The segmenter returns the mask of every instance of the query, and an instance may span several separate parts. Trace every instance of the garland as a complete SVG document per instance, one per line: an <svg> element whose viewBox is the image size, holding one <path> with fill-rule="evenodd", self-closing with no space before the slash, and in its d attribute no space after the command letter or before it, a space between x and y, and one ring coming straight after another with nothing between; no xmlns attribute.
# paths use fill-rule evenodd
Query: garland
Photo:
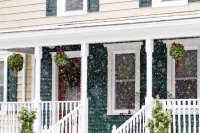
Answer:
<svg viewBox="0 0 200 133"><path fill-rule="evenodd" d="M60 67L64 67L68 62L68 58L66 54L61 50L58 50L55 55L54 57L54 61L57 66Z"/></svg>
<svg viewBox="0 0 200 133"><path fill-rule="evenodd" d="M64 66L61 72L60 70L60 77L61 75L63 82L64 80L66 84L64 85L71 87L73 87L79 85L80 81L80 70L79 66L80 67L77 63L72 60L69 60L69 61L65 67Z"/></svg>
<svg viewBox="0 0 200 133"><path fill-rule="evenodd" d="M178 43L175 43L175 42L171 44L170 51L170 56L174 59L176 60L176 65L178 68L179 62L184 56L186 52L183 45Z"/></svg>
<svg viewBox="0 0 200 133"><path fill-rule="evenodd" d="M14 71L14 75L12 76L17 77L17 72L22 70L23 66L23 61L24 63L23 56L21 54L17 54L13 53L15 54L9 56L8 59L9 68L13 71Z"/></svg>

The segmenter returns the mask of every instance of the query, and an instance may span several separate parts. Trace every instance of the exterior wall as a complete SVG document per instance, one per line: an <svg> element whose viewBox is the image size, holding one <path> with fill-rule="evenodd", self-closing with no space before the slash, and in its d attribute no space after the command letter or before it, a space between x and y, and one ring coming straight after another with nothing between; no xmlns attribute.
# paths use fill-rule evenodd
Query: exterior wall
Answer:
<svg viewBox="0 0 200 133"><path fill-rule="evenodd" d="M71 23L82 23L99 22L104 21L123 20L141 18L155 17L160 16L168 16L182 14L190 14L200 10L200 2L192 2L187 6L174 7L162 8L157 8L147 7L139 8L139 0L100 0L99 4L100 8L99 7L99 12L93 12L86 15L79 16L61 17L52 16L50 17L46 17L46 0L37 0L33 1L21 0L20 1L16 0L0 0L0 31L14 30L26 28L41 27L53 25L59 25Z"/></svg>
<svg viewBox="0 0 200 133"><path fill-rule="evenodd" d="M28 54L26 56L26 77L25 82L26 80L25 87L26 85L25 90L25 100L27 101L31 101L31 94L32 80L32 71L35 71L33 70L32 69L32 61L31 63L32 59L31 61L32 55Z"/></svg>

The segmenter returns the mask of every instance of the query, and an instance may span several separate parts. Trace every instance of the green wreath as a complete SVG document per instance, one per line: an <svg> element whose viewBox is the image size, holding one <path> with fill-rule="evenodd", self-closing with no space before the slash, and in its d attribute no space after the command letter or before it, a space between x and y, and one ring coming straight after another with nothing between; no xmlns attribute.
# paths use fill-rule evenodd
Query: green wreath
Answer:
<svg viewBox="0 0 200 133"><path fill-rule="evenodd" d="M180 61L184 56L186 52L183 45L178 43L174 43L176 42L172 43L172 46L170 48L170 56L174 59Z"/></svg>
<svg viewBox="0 0 200 133"><path fill-rule="evenodd" d="M21 54L17 54L13 53L15 54L9 56L8 59L9 68L13 71L14 71L14 76L16 77L17 72L22 70L23 66L23 61L24 63L23 56Z"/></svg>
<svg viewBox="0 0 200 133"><path fill-rule="evenodd" d="M58 50L55 55L54 57L54 61L55 63L58 67L62 67L66 65L68 62L68 58L66 54L61 50Z"/></svg>

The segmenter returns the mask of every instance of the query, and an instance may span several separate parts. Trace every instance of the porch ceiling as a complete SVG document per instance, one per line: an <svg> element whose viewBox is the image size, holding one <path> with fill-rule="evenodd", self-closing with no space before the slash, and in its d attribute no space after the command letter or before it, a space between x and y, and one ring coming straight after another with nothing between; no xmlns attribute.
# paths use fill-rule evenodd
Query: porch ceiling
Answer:
<svg viewBox="0 0 200 133"><path fill-rule="evenodd" d="M8 49L4 49L5 51L14 52L23 53L30 54L34 54L34 48L12 48Z"/></svg>
<svg viewBox="0 0 200 133"><path fill-rule="evenodd" d="M160 39L173 38L192 37L196 37L196 36L200 37L200 16L195 18L185 19L168 20L156 21L158 20L145 22L143 21L139 22L135 21L129 23L127 22L117 24L101 25L91 26L69 27L63 27L51 29L39 30L34 30L19 32L0 33L0 49L11 48L17 48L15 47L22 48L26 47L45 46L70 45L74 44L91 43L105 43L109 42L130 41L135 41L149 39Z"/></svg>

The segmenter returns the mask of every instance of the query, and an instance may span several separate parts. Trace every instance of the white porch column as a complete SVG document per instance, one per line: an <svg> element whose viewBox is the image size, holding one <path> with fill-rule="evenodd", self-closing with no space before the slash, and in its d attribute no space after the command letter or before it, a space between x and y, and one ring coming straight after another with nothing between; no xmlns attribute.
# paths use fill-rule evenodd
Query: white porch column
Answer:
<svg viewBox="0 0 200 133"><path fill-rule="evenodd" d="M36 117L37 117L34 123L34 132L39 133L41 132L41 116L40 101L41 103L40 94L40 88L41 72L41 65L42 51L42 47L35 47L35 68L36 66L35 73L35 95L34 104L34 108L38 110L37 111Z"/></svg>
<svg viewBox="0 0 200 133"><path fill-rule="evenodd" d="M147 89L145 101L145 105L146 105L150 104L153 100L152 93L152 59L153 47L154 49L153 44L154 46L153 41L152 39L147 39L146 42L146 46L147 62L147 84L146 89ZM145 114L145 119L147 125L148 119L149 118L153 117L152 116L152 104L146 109ZM145 129L146 127L145 133L150 133L148 128L146 126Z"/></svg>
<svg viewBox="0 0 200 133"><path fill-rule="evenodd" d="M152 56L154 45L153 47L154 43L153 45L153 39L147 39L146 42L146 46L147 62L147 88L146 86L147 90L146 95L145 104L147 104L153 100L152 95Z"/></svg>
<svg viewBox="0 0 200 133"><path fill-rule="evenodd" d="M83 108L81 120L81 133L88 133L88 107L87 90L87 72L88 74L87 67L87 63L88 65L87 61L89 60L87 60L89 53L89 45L87 44L81 44L81 104L83 104Z"/></svg>

